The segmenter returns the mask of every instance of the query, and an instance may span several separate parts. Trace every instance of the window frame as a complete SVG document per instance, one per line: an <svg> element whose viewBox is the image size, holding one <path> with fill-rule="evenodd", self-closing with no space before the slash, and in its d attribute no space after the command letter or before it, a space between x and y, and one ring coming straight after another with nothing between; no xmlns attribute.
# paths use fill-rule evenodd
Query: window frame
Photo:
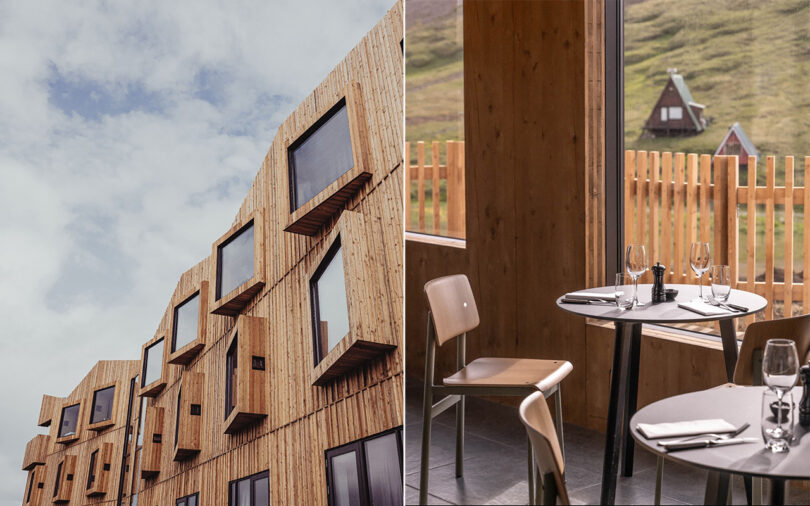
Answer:
<svg viewBox="0 0 810 506"><path fill-rule="evenodd" d="M206 346L208 314L209 286L208 280L202 280L199 285L194 287L189 291L179 295L175 294L172 299L172 307L170 313L169 333L170 339L170 347L168 359L168 364L188 365ZM195 339L176 349L177 334L177 313L180 308L192 300L195 296L199 296L197 331Z"/></svg>
<svg viewBox="0 0 810 506"><path fill-rule="evenodd" d="M323 350L322 332L321 326L319 325L320 317L320 299L318 293L318 284L323 274L335 259L338 251L342 251L342 245L339 233L337 235L313 273L310 277L309 286L311 306L312 325L314 360L314 366L317 366L328 354L330 350ZM342 270L345 286L345 261ZM347 336L342 336L341 340L345 338ZM348 303L348 293L346 297ZM348 326L351 327L351 321Z"/></svg>
<svg viewBox="0 0 810 506"><path fill-rule="evenodd" d="M199 506L199 491L179 498L176 501L175 506L187 506L189 499L194 498L195 500L195 506Z"/></svg>
<svg viewBox="0 0 810 506"><path fill-rule="evenodd" d="M56 442L62 444L69 444L80 439L81 433L84 408L84 403L82 399L77 401L68 401L63 403L61 408L59 421L56 427L56 436L57 434ZM70 435L61 436L61 429L66 409L76 406L77 404L79 408L76 421L76 428L74 434Z"/></svg>
<svg viewBox="0 0 810 506"><path fill-rule="evenodd" d="M97 479L97 475L95 467L100 459L99 459L98 455L100 450L98 448L91 452L89 466L88 471L88 475L86 487L86 491L90 491L95 483Z"/></svg>
<svg viewBox="0 0 810 506"><path fill-rule="evenodd" d="M64 455L59 461L57 469L57 478L54 484L54 491L52 497L52 503L60 503L69 502L71 498L73 483L75 481L76 455Z"/></svg>
<svg viewBox="0 0 810 506"><path fill-rule="evenodd" d="M400 465L400 472L404 470L402 431L402 426L398 426L342 445L325 450L324 455L326 470L326 479L328 506L334 506L334 495L332 491L333 478L332 474L334 467L330 464L333 458L350 452L355 451L358 474L358 483L360 488L361 498L361 504L365 506L370 505L370 491L367 474L368 472L365 451L365 444L369 441L391 434L396 434L397 447L398 453L398 461ZM403 475L402 485L404 490L405 483Z"/></svg>
<svg viewBox="0 0 810 506"><path fill-rule="evenodd" d="M228 316L237 316L265 286L266 275L265 257L266 253L264 212L261 208L250 213L236 223L212 245L212 251L208 301L210 313ZM245 230L252 223L253 227L254 241L254 260L253 277L244 282L229 292L217 298L217 288L220 282L220 249L225 246L236 236Z"/></svg>
<svg viewBox="0 0 810 506"><path fill-rule="evenodd" d="M230 413L219 412L225 414L224 433L233 435L246 427L257 423L268 416L269 408L267 396L269 377L268 358L268 332L266 318L241 315L225 339L227 353L235 345L236 355L236 368L239 372L237 378L236 385L231 384L231 388L236 394L236 401ZM265 368L261 369L253 368L253 357L264 357ZM226 391L231 377L226 371ZM228 406L219 406L217 410L221 409Z"/></svg>
<svg viewBox="0 0 810 506"><path fill-rule="evenodd" d="M337 214L343 209L345 204L369 182L373 179L373 171L370 162L368 135L362 89L359 83L354 81L349 83L316 113L313 118L285 140L283 161L284 165L280 171L283 177L282 186L285 190L288 215L286 232L310 236L315 235ZM352 147L353 167L347 171L309 200L296 208L293 198L294 185L293 170L290 161L290 148L299 143L303 137L313 133L331 111L345 99Z"/></svg>
<svg viewBox="0 0 810 506"><path fill-rule="evenodd" d="M103 430L116 424L116 416L118 407L119 393L119 382L115 381L95 387L91 398L88 420L88 424L87 428L90 430L99 431ZM97 422L92 422L92 418L95 410L96 394L99 392L110 388L114 389L112 405L110 418L105 420L101 420Z"/></svg>
<svg viewBox="0 0 810 506"><path fill-rule="evenodd" d="M256 506L254 503L255 499L254 494L254 483L260 479L267 478L268 482L268 502L270 502L271 494L269 470L265 470L254 474L237 479L229 481L228 486L228 501L229 506L235 506L238 502L238 496L234 495L238 492L238 484L243 481L248 480L250 481L250 501L251 506Z"/></svg>
<svg viewBox="0 0 810 506"><path fill-rule="evenodd" d="M167 333L161 332L145 343L142 348L140 374L141 380L139 396L144 397L155 397L166 387L168 374L168 368L167 355L168 351L167 342ZM148 354L148 350L159 343L162 339L163 347L161 358L161 373L160 377L149 384L145 384L146 379L146 372L149 358Z"/></svg>
<svg viewBox="0 0 810 506"><path fill-rule="evenodd" d="M311 385L326 386L334 380L360 367L378 355L396 348L398 331L385 322L395 321L387 305L379 305L376 300L383 295L387 281L379 275L375 266L378 262L371 255L366 237L367 227L364 215L355 211L344 211L334 226L320 243L320 252L313 256L314 260L308 273L302 280L303 285L301 289L308 299L305 306L308 312L310 357L317 361L318 353L317 318L313 299L312 282L318 272L325 268L324 263L335 242L339 240L342 251L344 279L347 295L349 331L332 349L313 365L310 376Z"/></svg>

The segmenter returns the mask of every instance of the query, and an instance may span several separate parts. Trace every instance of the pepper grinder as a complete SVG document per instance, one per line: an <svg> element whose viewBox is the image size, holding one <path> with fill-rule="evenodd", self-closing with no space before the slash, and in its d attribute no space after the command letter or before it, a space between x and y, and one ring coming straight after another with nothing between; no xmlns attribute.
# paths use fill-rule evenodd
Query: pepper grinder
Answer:
<svg viewBox="0 0 810 506"><path fill-rule="evenodd" d="M803 394L800 402L799 411L799 423L804 427L810 427L810 365L805 365L800 368L800 375L803 386Z"/></svg>
<svg viewBox="0 0 810 506"><path fill-rule="evenodd" d="M651 267L651 271L653 272L654 280L651 297L652 303L666 302L666 296L663 279L666 267L657 262L655 266Z"/></svg>

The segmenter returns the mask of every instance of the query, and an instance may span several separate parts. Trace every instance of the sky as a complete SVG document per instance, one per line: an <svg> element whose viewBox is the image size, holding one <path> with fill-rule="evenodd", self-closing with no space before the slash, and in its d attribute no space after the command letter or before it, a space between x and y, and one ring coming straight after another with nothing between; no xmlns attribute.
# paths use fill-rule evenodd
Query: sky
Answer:
<svg viewBox="0 0 810 506"><path fill-rule="evenodd" d="M99 360L140 359L141 345L152 337L181 274L209 254L211 245L230 225L281 123L393 4L395 0L140 1L136 2L0 0L0 322L0 407L0 506L21 504L27 473L20 469L26 441L48 429L36 427L42 393L65 397Z"/></svg>

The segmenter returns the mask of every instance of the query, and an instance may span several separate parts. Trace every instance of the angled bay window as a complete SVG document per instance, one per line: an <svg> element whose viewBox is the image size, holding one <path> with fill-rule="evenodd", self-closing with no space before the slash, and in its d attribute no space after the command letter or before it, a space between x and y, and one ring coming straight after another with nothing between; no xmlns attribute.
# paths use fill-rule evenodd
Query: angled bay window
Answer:
<svg viewBox="0 0 810 506"><path fill-rule="evenodd" d="M269 506L269 472L265 471L247 477L229 482L229 506Z"/></svg>
<svg viewBox="0 0 810 506"><path fill-rule="evenodd" d="M56 442L65 444L73 442L79 439L79 433L81 420L82 402L65 404L62 408Z"/></svg>
<svg viewBox="0 0 810 506"><path fill-rule="evenodd" d="M30 470L39 465L45 464L49 442L49 436L44 434L40 434L31 439L27 444L26 447L23 461L22 470Z"/></svg>
<svg viewBox="0 0 810 506"><path fill-rule="evenodd" d="M113 443L103 443L91 453L86 484L86 496L101 496L107 493L111 485L110 481L113 447Z"/></svg>
<svg viewBox="0 0 810 506"><path fill-rule="evenodd" d="M389 295L368 250L366 222L360 212L344 211L338 221L323 241L323 249L307 276L314 368L311 374L311 383L317 385L324 385L349 371L361 366L379 354L395 347L394 335L396 331L388 322L395 320L390 314L392 308L386 303L379 303L390 299Z"/></svg>
<svg viewBox="0 0 810 506"><path fill-rule="evenodd" d="M165 336L160 334L147 342L143 347L142 357L141 384L140 396L149 397L155 397L166 387L167 367L167 363L165 359Z"/></svg>
<svg viewBox="0 0 810 506"><path fill-rule="evenodd" d="M361 90L359 83L351 83L339 95L314 121L295 134L287 143L287 174L291 217L286 231L306 235L314 235L332 217L343 209L344 205L372 176L368 164L368 144Z"/></svg>
<svg viewBox="0 0 810 506"><path fill-rule="evenodd" d="M198 289L179 298L179 302L173 308L171 315L171 347L168 363L173 364L189 364L194 358L205 346L206 328L207 324L209 287L207 281L202 281Z"/></svg>
<svg viewBox="0 0 810 506"><path fill-rule="evenodd" d="M174 448L174 460L179 461L190 457L198 453L201 448L201 426L204 380L204 374L184 371L181 380L176 402Z"/></svg>
<svg viewBox="0 0 810 506"><path fill-rule="evenodd" d="M47 468L45 465L36 465L30 469L25 495L25 505L40 505L42 501L45 481L47 474L46 472Z"/></svg>
<svg viewBox="0 0 810 506"><path fill-rule="evenodd" d="M52 503L65 503L69 502L71 496L77 457L74 455L66 455L58 463L52 498Z"/></svg>
<svg viewBox="0 0 810 506"><path fill-rule="evenodd" d="M255 211L235 225L225 234L213 244L211 274L212 281L210 289L213 302L211 313L232 316L238 315L247 305L254 296L260 292L265 283L265 252L263 218L262 211Z"/></svg>
<svg viewBox="0 0 810 506"><path fill-rule="evenodd" d="M117 405L117 383L111 383L100 388L94 391L92 399L88 429L93 430L103 430L115 424L114 416Z"/></svg>
<svg viewBox="0 0 810 506"><path fill-rule="evenodd" d="M160 473L160 468L165 409L163 407L147 406L146 408L144 424L140 466L141 478L148 479L153 477Z"/></svg>
<svg viewBox="0 0 810 506"><path fill-rule="evenodd" d="M226 339L226 356L224 373L225 377L225 399L224 405L225 433L231 434L267 416L268 412L267 400L265 395L268 378L266 342L268 341L267 332L267 324L264 318L244 316L239 317L234 327Z"/></svg>
<svg viewBox="0 0 810 506"><path fill-rule="evenodd" d="M328 497L330 506L336 506L384 504L394 506L401 505L403 497L401 427L393 430L326 451Z"/></svg>

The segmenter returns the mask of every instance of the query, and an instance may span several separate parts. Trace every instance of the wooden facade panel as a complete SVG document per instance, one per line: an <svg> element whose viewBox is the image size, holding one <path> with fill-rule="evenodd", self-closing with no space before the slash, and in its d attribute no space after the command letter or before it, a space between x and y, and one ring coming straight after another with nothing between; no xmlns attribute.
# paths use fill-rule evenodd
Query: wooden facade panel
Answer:
<svg viewBox="0 0 810 506"><path fill-rule="evenodd" d="M48 449L49 437L46 435L41 434L36 436L27 443L23 460L22 470L31 470L34 466L45 464Z"/></svg>
<svg viewBox="0 0 810 506"><path fill-rule="evenodd" d="M161 472L161 459L163 451L163 442L165 434L165 419L164 421L165 408L154 406L147 406L143 429L143 448L141 458L140 469L142 478L152 478Z"/></svg>
<svg viewBox="0 0 810 506"><path fill-rule="evenodd" d="M53 418L57 409L57 405L61 405L62 399L58 397L45 394L42 398L40 412L37 424L39 426L46 427L50 426Z"/></svg>

